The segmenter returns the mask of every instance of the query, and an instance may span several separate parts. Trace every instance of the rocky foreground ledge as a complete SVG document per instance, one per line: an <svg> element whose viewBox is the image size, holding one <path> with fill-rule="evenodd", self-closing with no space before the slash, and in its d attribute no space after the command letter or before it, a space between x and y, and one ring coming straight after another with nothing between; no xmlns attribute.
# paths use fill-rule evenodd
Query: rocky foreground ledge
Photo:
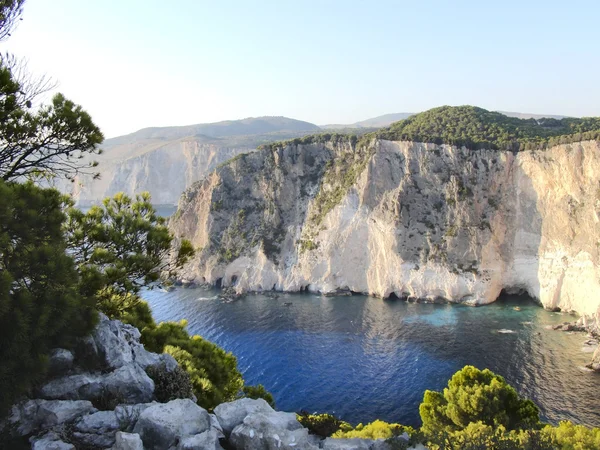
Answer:
<svg viewBox="0 0 600 450"><path fill-rule="evenodd" d="M64 349L56 349L52 354L50 363L51 379L41 386L30 399L25 399L13 406L11 414L4 425L14 436L28 437L33 450L89 450L102 449L125 450L243 450L315 450L319 449L334 450L358 449L363 450L392 450L391 445L383 440L320 438L311 434L298 421L295 413L274 411L265 400L244 398L217 406L212 415L196 404L194 399L177 399L164 403L157 402L154 395L155 385L144 369L161 364L166 371L174 371L178 364L170 355L147 352L139 341L141 333L135 328L102 315L98 326L93 335L82 341L74 353ZM399 443L408 441L408 435L397 437Z"/></svg>

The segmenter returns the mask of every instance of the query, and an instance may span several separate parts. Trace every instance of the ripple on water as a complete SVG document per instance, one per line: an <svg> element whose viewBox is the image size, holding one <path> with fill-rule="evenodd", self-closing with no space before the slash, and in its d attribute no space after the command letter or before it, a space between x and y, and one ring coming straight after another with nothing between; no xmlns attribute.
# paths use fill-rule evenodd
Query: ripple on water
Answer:
<svg viewBox="0 0 600 450"><path fill-rule="evenodd" d="M453 305L409 303L397 300L383 300L363 296L326 297L304 294L280 294L277 299L255 294L231 303L222 303L216 296L218 292L196 289L178 289L171 292L150 291L143 294L150 303L157 321L188 319L189 331L215 342L237 356L239 366L248 384L261 383L274 394L278 408L291 411L331 412L353 423L371 421L377 418L413 425L419 425L418 407L426 389L441 390L455 371L467 364L490 369L502 375L522 394L532 399L540 406L544 419L554 422L565 418L592 426L600 426L600 413L593 400L600 395L600 376L585 369L591 355L582 351L582 335L555 332L551 327L564 321L564 315L547 312L523 297L505 297L492 305L476 308Z"/></svg>

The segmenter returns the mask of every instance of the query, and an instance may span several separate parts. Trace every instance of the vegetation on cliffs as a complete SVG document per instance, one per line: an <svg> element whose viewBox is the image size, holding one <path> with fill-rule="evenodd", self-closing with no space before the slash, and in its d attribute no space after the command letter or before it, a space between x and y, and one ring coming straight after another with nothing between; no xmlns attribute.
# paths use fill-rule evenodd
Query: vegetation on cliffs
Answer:
<svg viewBox="0 0 600 450"><path fill-rule="evenodd" d="M396 141L410 141L461 146L471 149L493 149L514 151L540 149L551 146L593 139L600 139L600 118L531 119L520 119L472 106L461 106L457 107L441 106L410 117L375 133L378 138Z"/></svg>

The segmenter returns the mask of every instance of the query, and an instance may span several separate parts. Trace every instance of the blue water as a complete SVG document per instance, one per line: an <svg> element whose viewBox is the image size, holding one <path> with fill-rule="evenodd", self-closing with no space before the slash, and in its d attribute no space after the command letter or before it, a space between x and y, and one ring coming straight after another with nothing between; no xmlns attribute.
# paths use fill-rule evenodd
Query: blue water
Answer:
<svg viewBox="0 0 600 450"><path fill-rule="evenodd" d="M600 409L596 407L600 392L600 375L583 369L592 356L582 350L585 334L560 332L547 329L551 325L574 319L570 316L546 311L524 297L504 297L494 304L477 308L454 305L417 304L359 296L329 298L306 294L281 294L277 299L255 294L229 304L215 298L217 292L197 289L178 289L172 292L151 291L144 294L158 321L187 319L189 330L215 342L237 356L239 367L249 385L261 383L274 394L278 409L290 411L330 412L354 424L379 419L419 426L418 407L426 389L442 390L452 374L467 364L490 369L504 376L517 390L540 406L544 419L552 422L567 419L590 426L600 426ZM518 304L520 311L513 309Z"/></svg>

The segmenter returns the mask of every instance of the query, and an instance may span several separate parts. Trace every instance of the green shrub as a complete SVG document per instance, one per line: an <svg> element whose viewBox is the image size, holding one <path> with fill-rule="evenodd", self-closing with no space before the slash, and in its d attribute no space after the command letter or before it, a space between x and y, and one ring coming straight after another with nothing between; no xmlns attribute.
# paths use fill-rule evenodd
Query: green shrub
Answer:
<svg viewBox="0 0 600 450"><path fill-rule="evenodd" d="M366 425L358 424L354 429L344 430L340 430L333 434L333 438L346 438L377 439L389 439L396 436L399 436L406 432L407 434L412 435L416 431L411 427L393 423L388 423L380 420L376 420Z"/></svg>
<svg viewBox="0 0 600 450"><path fill-rule="evenodd" d="M352 428L350 424L341 420L330 414L310 414L303 410L297 417L298 421L313 434L323 437L328 437L341 430L351 430Z"/></svg>
<svg viewBox="0 0 600 450"><path fill-rule="evenodd" d="M590 429L580 425L576 425L568 421L561 421L558 427L547 426L543 428L541 432L543 436L552 441L556 446L555 448L562 450L585 450L600 449L600 428L596 428Z"/></svg>
<svg viewBox="0 0 600 450"><path fill-rule="evenodd" d="M509 430L536 427L539 422L539 410L533 402L520 398L514 388L507 384L503 378L487 369L482 371L472 366L466 366L453 375L443 393L427 390L419 409L421 418L423 423L422 430L427 435L442 431L452 432L462 430L472 423L479 422L494 427L503 426Z"/></svg>
<svg viewBox="0 0 600 450"><path fill-rule="evenodd" d="M271 393L266 390L262 384L259 384L255 386L244 386L242 389L243 397L245 397L253 399L257 399L261 398L265 400L273 408L275 408L275 404L274 399Z"/></svg>
<svg viewBox="0 0 600 450"><path fill-rule="evenodd" d="M66 242L62 232L62 226L66 216L62 213L63 198L57 190L41 189L31 184L7 184L0 181L0 397L0 417L5 414L14 401L45 375L49 350L56 347L72 347L76 338L90 333L98 316L94 309L96 284L92 276L80 279L72 258L66 254Z"/></svg>
<svg viewBox="0 0 600 450"><path fill-rule="evenodd" d="M234 400L243 387L243 379L237 368L237 359L230 353L226 352L215 344L203 339L199 336L190 336L185 329L186 321L176 322L165 322L155 326L146 326L142 331L141 340L147 350L159 353L166 352L172 355L177 361L188 373L199 405L207 409L211 410L220 403Z"/></svg>
<svg viewBox="0 0 600 450"><path fill-rule="evenodd" d="M164 363L152 366L146 369L148 376L154 381L155 385L154 395L159 402L165 403L175 399L184 398L192 398L193 394L193 389L189 373L180 366L178 366L172 371L168 371L165 364Z"/></svg>

